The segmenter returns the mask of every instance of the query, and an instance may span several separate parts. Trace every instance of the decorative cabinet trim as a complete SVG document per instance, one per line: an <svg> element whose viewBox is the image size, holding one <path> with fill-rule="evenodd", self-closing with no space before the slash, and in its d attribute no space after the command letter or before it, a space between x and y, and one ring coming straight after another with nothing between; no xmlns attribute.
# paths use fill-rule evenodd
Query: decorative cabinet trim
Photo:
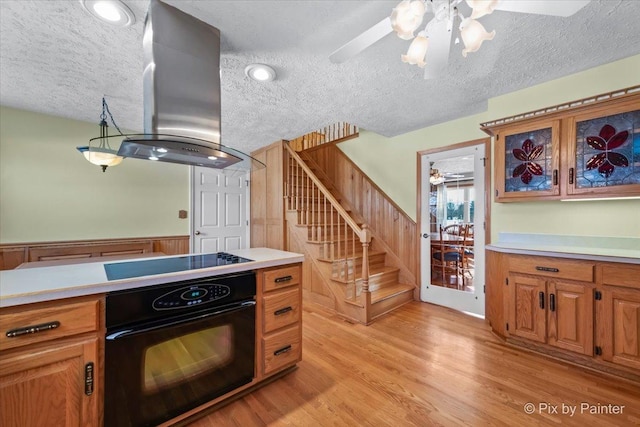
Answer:
<svg viewBox="0 0 640 427"><path fill-rule="evenodd" d="M625 197L640 196L640 86L563 105L481 124L482 130L495 137L495 202L523 201L533 199L540 200L575 199L598 197ZM551 136L544 132L551 127Z"/></svg>

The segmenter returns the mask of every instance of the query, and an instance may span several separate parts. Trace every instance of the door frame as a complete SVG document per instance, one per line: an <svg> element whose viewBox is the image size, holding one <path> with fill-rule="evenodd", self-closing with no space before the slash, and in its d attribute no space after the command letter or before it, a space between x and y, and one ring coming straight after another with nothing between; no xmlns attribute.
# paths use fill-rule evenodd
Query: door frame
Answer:
<svg viewBox="0 0 640 427"><path fill-rule="evenodd" d="M484 220L485 242L485 246L489 244L491 240L491 179L492 175L491 150L491 138L485 138L467 141L450 145L418 151L416 155L417 175L417 213L416 222L418 233L416 252L418 255L418 268L416 272L418 295L420 296L422 284L422 224L422 166L421 162L424 155L447 152L453 150L479 145L484 145L484 162L485 166L484 181L485 190L483 199L485 216ZM485 288L486 286L486 255L485 257ZM487 301L485 297L485 315Z"/></svg>

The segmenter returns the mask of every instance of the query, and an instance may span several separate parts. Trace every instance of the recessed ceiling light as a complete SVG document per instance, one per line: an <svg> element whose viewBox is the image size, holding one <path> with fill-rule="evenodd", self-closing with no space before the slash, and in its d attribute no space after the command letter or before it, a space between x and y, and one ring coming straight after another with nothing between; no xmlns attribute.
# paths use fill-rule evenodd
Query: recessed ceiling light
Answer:
<svg viewBox="0 0 640 427"><path fill-rule="evenodd" d="M165 148L158 148L156 151L160 153L166 153L169 151Z"/></svg>
<svg viewBox="0 0 640 427"><path fill-rule="evenodd" d="M215 156L208 156L208 159L213 160L217 160L217 157Z"/></svg>
<svg viewBox="0 0 640 427"><path fill-rule="evenodd" d="M155 156L151 156L147 159L154 161L160 160L159 159L159 158Z"/></svg>
<svg viewBox="0 0 640 427"><path fill-rule="evenodd" d="M80 0L80 2L86 11L90 13L93 16L102 21L110 24L124 27L132 25L135 21L135 16L131 10L120 0Z"/></svg>
<svg viewBox="0 0 640 427"><path fill-rule="evenodd" d="M276 76L275 70L271 67L267 65L263 64L249 64L245 69L245 74L252 79L261 82L267 81L271 81L275 80Z"/></svg>

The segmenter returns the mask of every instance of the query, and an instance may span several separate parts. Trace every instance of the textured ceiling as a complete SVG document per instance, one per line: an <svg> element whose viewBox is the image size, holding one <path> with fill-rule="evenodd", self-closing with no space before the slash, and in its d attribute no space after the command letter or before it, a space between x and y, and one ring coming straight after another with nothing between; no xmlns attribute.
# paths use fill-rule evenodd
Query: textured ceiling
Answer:
<svg viewBox="0 0 640 427"><path fill-rule="evenodd" d="M489 98L640 53L640 33L637 22L640 12L640 1L594 0L572 17L564 18L496 11L480 20L487 29L498 32L494 40L484 43L480 50L463 59L460 45L452 47L447 76L436 80L422 80L422 70L399 61L409 44L392 34L343 64L332 64L328 54L385 17L399 1L212 1L166 0L170 4L219 28L222 36L221 74L222 84L222 143L246 152L280 139L290 139L337 121L346 121L388 137L485 110ZM142 34L147 1L124 0L138 18L134 25L123 30L98 21L83 10L78 0L56 1L0 0L0 103L7 106L97 123L104 94L120 128L142 131ZM270 63L278 73L278 80L267 84L250 81L244 74L244 66L254 62ZM467 17L469 11L465 2L459 7Z"/></svg>

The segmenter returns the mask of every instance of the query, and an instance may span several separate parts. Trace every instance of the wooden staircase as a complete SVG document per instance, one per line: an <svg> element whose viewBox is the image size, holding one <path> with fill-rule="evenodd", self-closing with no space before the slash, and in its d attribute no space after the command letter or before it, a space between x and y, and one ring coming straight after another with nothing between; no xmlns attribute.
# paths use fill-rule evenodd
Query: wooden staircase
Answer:
<svg viewBox="0 0 640 427"><path fill-rule="evenodd" d="M322 131L310 134L309 140L299 139L284 144L285 204L289 249L305 253L315 279L322 282L333 296L331 300L336 313L352 321L368 324L380 316L414 299L415 285L400 283L400 269L387 263L387 252L372 249L372 234L362 219L352 213L348 204L342 201L332 183L304 151L326 141L321 137Z"/></svg>

